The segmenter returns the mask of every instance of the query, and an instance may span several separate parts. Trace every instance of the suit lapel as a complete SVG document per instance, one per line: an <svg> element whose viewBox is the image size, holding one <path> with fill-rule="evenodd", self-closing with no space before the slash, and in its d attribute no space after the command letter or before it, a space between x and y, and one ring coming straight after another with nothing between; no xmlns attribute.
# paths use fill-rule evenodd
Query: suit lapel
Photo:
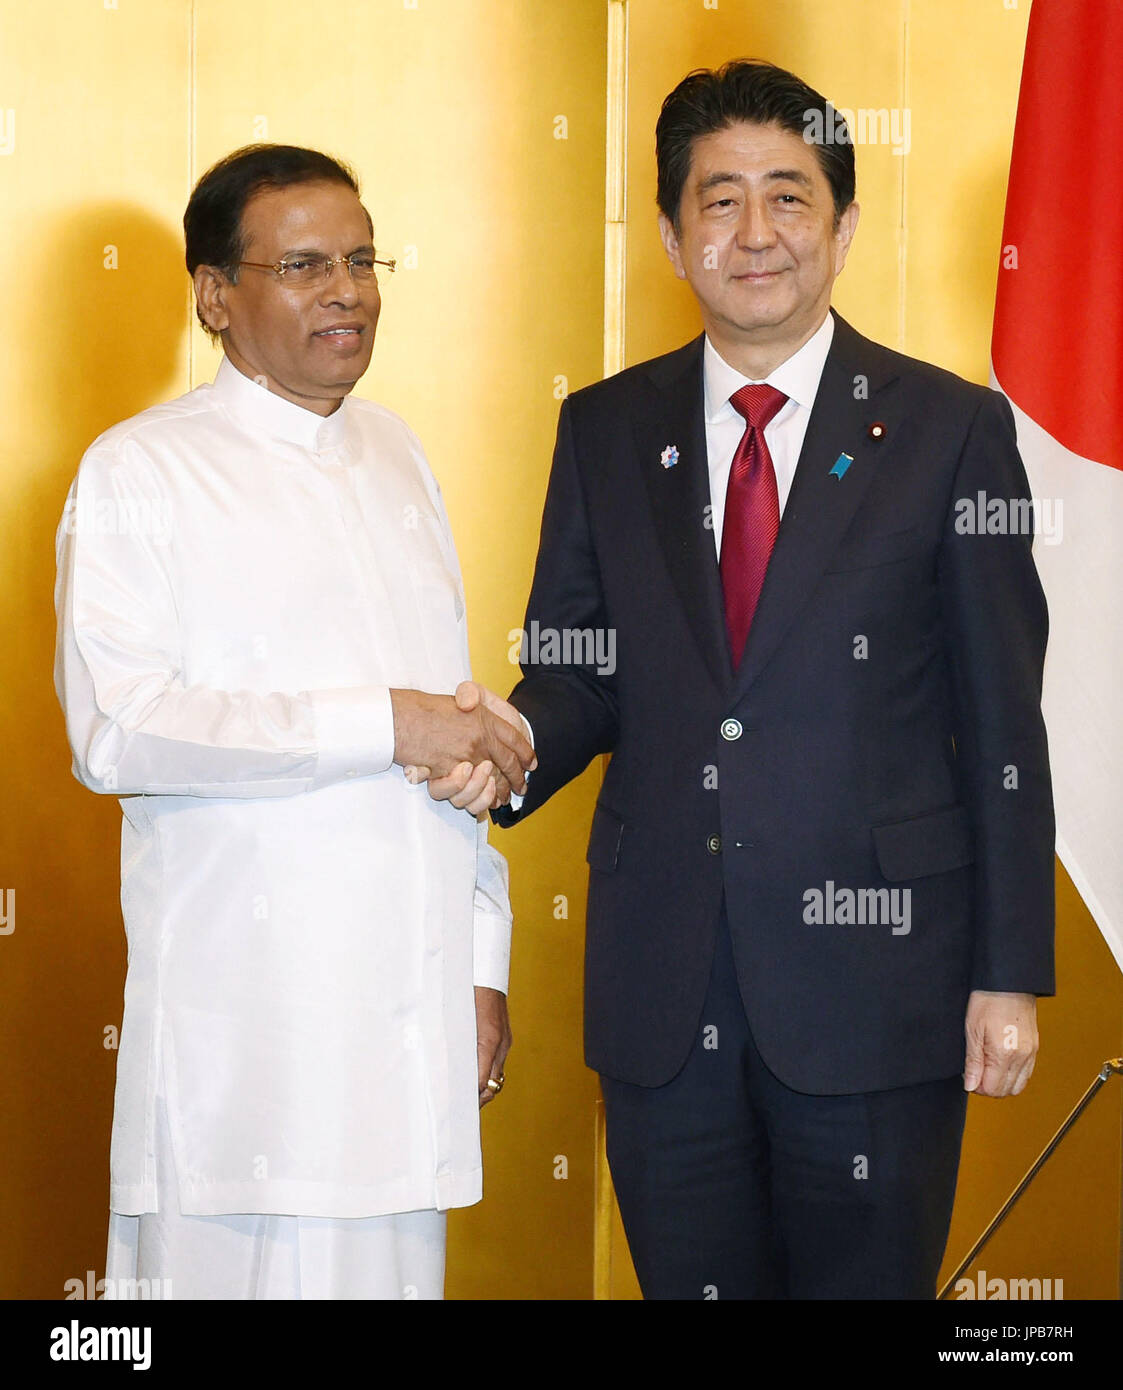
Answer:
<svg viewBox="0 0 1123 1390"><path fill-rule="evenodd" d="M733 689L735 699L745 693L766 665L821 578L860 505L878 465L892 451L897 424L885 397L878 397L896 376L886 353L859 335L835 314L835 330L750 633ZM853 458L842 477L832 476L831 469L842 452ZM886 427L880 439L870 435L870 427L880 420ZM864 380L868 389L858 400L854 395Z"/></svg>
<svg viewBox="0 0 1123 1390"><path fill-rule="evenodd" d="M670 574L706 664L720 690L727 689L732 673L724 626L724 607L713 532L708 525L710 490L704 416L702 359L704 339L703 335L683 348L649 364L645 384L647 398L632 420L639 464L650 499L655 525Z"/></svg>

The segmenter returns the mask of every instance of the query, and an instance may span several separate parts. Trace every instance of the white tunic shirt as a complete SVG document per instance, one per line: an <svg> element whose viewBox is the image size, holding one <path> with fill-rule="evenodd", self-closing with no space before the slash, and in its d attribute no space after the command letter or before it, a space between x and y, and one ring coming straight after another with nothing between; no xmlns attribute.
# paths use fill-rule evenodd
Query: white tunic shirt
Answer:
<svg viewBox="0 0 1123 1390"><path fill-rule="evenodd" d="M450 693L470 674L462 582L441 495L416 436L388 409L350 396L326 419L271 393L223 360L214 382L111 428L84 455L58 533L56 681L80 782L122 798L122 903L129 952L111 1151L111 1209L127 1215L156 1210L154 1127L157 1088L165 1095L182 1213L262 1213L346 1217L473 1204L482 1193L473 983L506 990L510 927L506 865L472 817L410 785L393 761L392 686Z"/></svg>

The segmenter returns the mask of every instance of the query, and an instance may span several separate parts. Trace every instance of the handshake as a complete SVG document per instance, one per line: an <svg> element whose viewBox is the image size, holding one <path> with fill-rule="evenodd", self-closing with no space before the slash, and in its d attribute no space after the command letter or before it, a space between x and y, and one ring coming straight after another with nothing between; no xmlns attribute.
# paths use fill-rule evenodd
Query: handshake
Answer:
<svg viewBox="0 0 1123 1390"><path fill-rule="evenodd" d="M452 696L402 689L390 690L394 727L394 761L403 767L408 780L415 784L425 780L433 800L447 800L477 817L509 801L512 791L522 795L527 790L526 774L538 764L519 711L491 691L471 681L463 681Z"/></svg>

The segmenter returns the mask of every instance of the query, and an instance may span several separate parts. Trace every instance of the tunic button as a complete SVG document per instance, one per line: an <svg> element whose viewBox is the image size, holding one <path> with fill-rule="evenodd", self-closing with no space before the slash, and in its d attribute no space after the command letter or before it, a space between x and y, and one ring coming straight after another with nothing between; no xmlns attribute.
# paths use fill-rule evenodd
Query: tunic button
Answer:
<svg viewBox="0 0 1123 1390"><path fill-rule="evenodd" d="M721 734L724 739L728 741L735 741L741 737L743 730L741 723L736 718L728 718L721 725Z"/></svg>
<svg viewBox="0 0 1123 1390"><path fill-rule="evenodd" d="M707 838L706 845L709 852L716 855L721 852L721 835L713 834Z"/></svg>

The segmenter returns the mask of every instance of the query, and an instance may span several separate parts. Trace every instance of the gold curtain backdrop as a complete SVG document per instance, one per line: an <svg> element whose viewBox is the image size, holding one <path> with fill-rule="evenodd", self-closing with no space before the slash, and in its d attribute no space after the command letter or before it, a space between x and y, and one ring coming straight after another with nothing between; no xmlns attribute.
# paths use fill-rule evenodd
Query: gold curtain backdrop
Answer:
<svg viewBox="0 0 1123 1390"><path fill-rule="evenodd" d="M285 0L61 0L42 8L0 0L0 294L7 329L0 343L0 601L5 641L0 698L4 778L0 881L7 918L0 933L0 1192L0 1297L54 1298L104 1264L110 1115L126 953L118 902L119 808L75 783L52 685L54 533L78 458L109 424L212 378L219 357L195 323L182 249L181 217L194 180L231 148L264 139L322 147L357 168L380 248L400 261L387 284L373 364L357 391L398 410L420 435L444 491L464 569L476 676L505 694L516 677L507 634L522 623L560 398L614 368L673 348L700 330L694 301L668 268L655 230L654 124L662 97L689 68L755 55L794 69L842 108L897 112L897 142L858 143L860 227L835 303L862 333L985 382L1005 187L1029 4L1022 0L789 0L782 6L738 0L320 0L313 11ZM597 1079L582 1066L581 993L586 836L601 772L595 765L522 828L492 837L509 859L515 922L510 1001L515 1038L503 1099L484 1113L485 1201L450 1215L447 1295L452 1299L638 1297L599 1144ZM1081 901L1058 868L1058 998L1041 1004L1043 1051L1030 1090L1016 1102L972 1101L947 1264L952 1269L1106 1058L1123 1052L1123 981ZM1114 1085L1092 1108L983 1258L987 1270L1063 1278L1066 1299L1117 1294L1121 1097Z"/></svg>

